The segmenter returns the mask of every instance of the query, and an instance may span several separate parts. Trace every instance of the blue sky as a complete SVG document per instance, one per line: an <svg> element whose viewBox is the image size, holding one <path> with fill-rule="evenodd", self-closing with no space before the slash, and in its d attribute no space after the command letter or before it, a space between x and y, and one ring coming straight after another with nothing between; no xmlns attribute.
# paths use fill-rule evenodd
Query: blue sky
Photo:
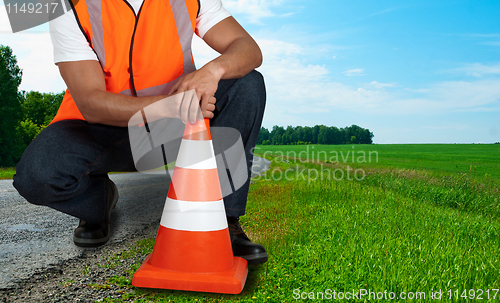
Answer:
<svg viewBox="0 0 500 303"><path fill-rule="evenodd" d="M496 0L467 1L363 1L223 0L224 5L258 42L264 52L264 63L259 69L264 75L267 84L268 102L263 125L269 129L274 125L288 126L323 124L329 126L345 127L354 124L370 129L375 134L374 143L488 143L500 141L500 17L500 2ZM0 9L0 43L12 46L25 75L21 90L59 91L65 87L53 64L48 27L41 26L30 31L12 35L3 8ZM193 44L196 66L201 66L216 55L197 38Z"/></svg>

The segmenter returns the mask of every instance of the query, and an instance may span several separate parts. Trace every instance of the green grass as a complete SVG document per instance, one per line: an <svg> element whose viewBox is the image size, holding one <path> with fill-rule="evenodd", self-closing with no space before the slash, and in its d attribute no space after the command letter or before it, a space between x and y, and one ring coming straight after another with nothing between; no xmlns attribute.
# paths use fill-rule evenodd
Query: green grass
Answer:
<svg viewBox="0 0 500 303"><path fill-rule="evenodd" d="M464 302L463 291L473 289L476 296L482 293L483 302L499 301L500 295L493 290L500 288L500 199L498 176L491 170L500 161L491 157L495 150L485 145L474 153L464 151L472 146L462 146L456 150L454 156L441 155L441 160L431 152L426 153L424 146L414 147L413 159L419 158L422 166L413 168L411 162L393 151L391 155L398 165L387 165L390 161L384 158L384 146L379 150L380 163L308 163L267 154L273 165L265 176L256 179L250 190L246 216L241 219L251 238L267 247L270 258L265 265L251 267L245 290L239 295L210 294L167 290L138 289L131 286L131 277L143 260L143 256L152 250L153 240L140 242L129 250L128 255L120 254L109 258L111 267L114 259L135 257L137 261L125 274L106 281L124 288L127 292L122 299L108 299L107 303L125 300L140 302L294 302L298 296L323 296L337 292L357 291L361 289L398 294L402 292L425 292L426 298L417 302L434 302L429 293L441 290L443 301L449 301L450 293L456 302ZM326 172L347 172L349 165L363 170L365 178L360 181L328 178ZM468 163L473 155L477 158L475 175L472 170L454 171L452 163ZM324 173L323 179L311 180L303 176L319 174L322 169ZM297 150L298 146L281 146L279 150ZM488 177L478 176L478 171L484 167ZM140 258L133 252L140 252Z"/></svg>
<svg viewBox="0 0 500 303"><path fill-rule="evenodd" d="M12 179L15 173L15 168L1 168L0 166L0 180L3 179Z"/></svg>
<svg viewBox="0 0 500 303"><path fill-rule="evenodd" d="M478 176L489 176L500 180L500 144L394 144L383 145L374 144L370 145L291 145L287 146L273 145L258 145L254 151L261 154L268 153L281 154L299 158L307 158L314 161L328 161L333 162L337 160L342 163L351 164L370 164L374 166L402 168L421 170L428 170L433 172L458 173L474 173Z"/></svg>
<svg viewBox="0 0 500 303"><path fill-rule="evenodd" d="M16 172L15 168L1 168L0 166L0 180L5 179L12 179L13 177ZM171 162L173 163L170 163L164 167L156 169L154 170L168 169L166 170L173 169L175 166L175 162ZM115 174L124 173L128 173L126 172L111 172L108 174Z"/></svg>

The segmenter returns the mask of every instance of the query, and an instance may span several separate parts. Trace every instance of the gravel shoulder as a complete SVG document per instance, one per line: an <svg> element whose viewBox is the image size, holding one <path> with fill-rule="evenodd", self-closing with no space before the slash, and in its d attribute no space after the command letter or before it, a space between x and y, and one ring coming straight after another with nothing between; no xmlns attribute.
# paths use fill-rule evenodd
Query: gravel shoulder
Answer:
<svg viewBox="0 0 500 303"><path fill-rule="evenodd" d="M121 242L94 249L87 249L78 257L64 261L50 268L37 272L29 278L17 282L14 288L0 290L0 302L97 302L107 299L122 298L128 292L133 292L128 286L108 282L117 277L126 277L133 264L144 260L147 254L135 254L129 258L121 258L117 260L113 257L124 253L139 240L148 238L155 237L158 227L156 223L144 229L137 235L127 237Z"/></svg>
<svg viewBox="0 0 500 303"><path fill-rule="evenodd" d="M12 186L12 180L0 180L0 289L9 289L17 287L17 282L29 278L36 272L52 269L62 262L84 256L88 250L74 245L72 238L74 229L78 226L78 219L53 210L49 207L32 205L22 198ZM113 174L109 176L117 185L120 195L118 203L111 216L111 236L109 242L102 249L106 249L130 237L140 233L143 229L160 220L170 179L167 175L147 175L140 173L126 173L124 174Z"/></svg>

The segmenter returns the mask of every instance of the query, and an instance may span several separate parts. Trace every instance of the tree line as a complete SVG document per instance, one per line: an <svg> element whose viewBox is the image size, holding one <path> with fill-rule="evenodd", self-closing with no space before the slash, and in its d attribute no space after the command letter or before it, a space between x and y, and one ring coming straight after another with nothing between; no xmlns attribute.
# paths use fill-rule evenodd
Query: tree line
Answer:
<svg viewBox="0 0 500 303"><path fill-rule="evenodd" d="M372 144L374 135L367 129L354 125L344 128L330 127L323 125L316 125L312 127L305 126L305 127L300 126L294 127L289 125L286 129L283 127L275 125L270 132L266 127L262 127L259 133L257 144L270 145L291 145L314 144Z"/></svg>
<svg viewBox="0 0 500 303"><path fill-rule="evenodd" d="M0 45L0 167L7 167L14 166L19 160L26 147L38 134L43 129L48 125L55 115L64 96L64 92L58 93L42 93L35 91L26 92L18 90L20 84L22 79L22 71L17 64L17 60L10 47L6 46Z"/></svg>

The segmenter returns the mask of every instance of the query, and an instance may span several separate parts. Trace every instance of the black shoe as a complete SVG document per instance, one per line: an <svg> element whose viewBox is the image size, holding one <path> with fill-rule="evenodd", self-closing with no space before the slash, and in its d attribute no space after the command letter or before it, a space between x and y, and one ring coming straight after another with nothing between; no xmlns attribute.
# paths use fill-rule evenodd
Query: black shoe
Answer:
<svg viewBox="0 0 500 303"><path fill-rule="evenodd" d="M239 223L239 217L227 217L233 253L234 256L241 257L247 261L249 265L252 265L264 263L268 260L268 256L263 246L259 244L251 242L251 240L247 237Z"/></svg>
<svg viewBox="0 0 500 303"><path fill-rule="evenodd" d="M115 208L118 198L118 191L115 184L110 180L108 180L110 186L109 190L108 201L108 216L106 220L102 223L98 224L90 224L85 221L80 219L79 226L75 229L73 239L75 245L82 247L96 247L100 246L104 244L109 240L110 236L109 218L111 211Z"/></svg>

